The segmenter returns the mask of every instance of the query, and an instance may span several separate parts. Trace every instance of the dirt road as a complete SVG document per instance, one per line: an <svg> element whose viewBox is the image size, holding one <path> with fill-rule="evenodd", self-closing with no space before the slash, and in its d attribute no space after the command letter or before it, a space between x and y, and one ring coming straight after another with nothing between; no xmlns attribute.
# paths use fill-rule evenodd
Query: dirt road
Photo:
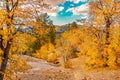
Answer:
<svg viewBox="0 0 120 80"><path fill-rule="evenodd" d="M27 59L28 62L27 63L31 66L31 70L30 68L26 73L22 73L18 76L17 80L74 80L73 77L72 72L71 74L71 70L62 68L63 67L59 67L52 65L54 64L48 63L48 62L44 60L38 59L32 57L26 56L22 56Z"/></svg>
<svg viewBox="0 0 120 80"><path fill-rule="evenodd" d="M27 59L27 63L31 66L31 70L30 68L26 73L20 73L18 77L17 76L17 80L120 80L120 69L115 70L109 69L97 69L90 71L84 71L80 69L65 69L61 67L58 67L54 65L43 60L34 58L33 57L25 56L21 56Z"/></svg>

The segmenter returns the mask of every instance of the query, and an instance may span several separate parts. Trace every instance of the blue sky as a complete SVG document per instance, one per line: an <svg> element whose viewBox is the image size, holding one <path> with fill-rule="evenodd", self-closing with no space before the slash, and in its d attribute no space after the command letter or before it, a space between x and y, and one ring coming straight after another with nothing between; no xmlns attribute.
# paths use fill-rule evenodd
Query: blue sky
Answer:
<svg viewBox="0 0 120 80"><path fill-rule="evenodd" d="M59 8L60 8L59 11L56 12L56 16L50 16L51 20L53 20L53 24L58 25L62 25L74 22L75 21L78 19L85 17L89 16L88 15L87 13L88 11L88 0L67 0L63 3L61 3L56 6Z"/></svg>

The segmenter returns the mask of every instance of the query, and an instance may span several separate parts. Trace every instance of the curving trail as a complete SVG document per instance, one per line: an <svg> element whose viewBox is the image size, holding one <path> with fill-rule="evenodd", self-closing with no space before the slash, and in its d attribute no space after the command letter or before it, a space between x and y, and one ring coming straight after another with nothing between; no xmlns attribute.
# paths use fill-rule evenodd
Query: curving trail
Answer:
<svg viewBox="0 0 120 80"><path fill-rule="evenodd" d="M27 63L31 66L31 70L30 68L26 73L19 73L19 75L18 75L16 80L120 80L120 69L113 70L111 69L97 69L86 71L81 68L77 69L63 69L65 68L55 66L55 65L45 61L46 60L43 60L27 56L22 56L22 57L27 59Z"/></svg>
<svg viewBox="0 0 120 80"><path fill-rule="evenodd" d="M27 59L28 62L27 62L31 67L31 69L30 69L25 73L18 74L20 75L17 77L17 80L74 80L74 78L71 72L71 70L62 68L63 67L58 67L53 64L47 62L47 61L31 57L27 56L22 56L22 57Z"/></svg>

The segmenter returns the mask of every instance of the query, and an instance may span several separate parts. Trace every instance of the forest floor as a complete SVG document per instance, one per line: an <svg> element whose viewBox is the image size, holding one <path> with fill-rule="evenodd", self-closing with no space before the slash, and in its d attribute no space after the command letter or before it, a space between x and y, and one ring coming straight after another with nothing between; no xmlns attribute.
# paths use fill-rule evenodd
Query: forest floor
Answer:
<svg viewBox="0 0 120 80"><path fill-rule="evenodd" d="M32 57L26 56L22 56L27 59L27 63L32 67L29 70L24 73L19 73L18 77L17 75L17 80L120 80L120 69L112 70L114 69L97 69L91 70L87 71L89 70L75 69L67 69L57 66L56 66L53 64L40 59L37 59Z"/></svg>

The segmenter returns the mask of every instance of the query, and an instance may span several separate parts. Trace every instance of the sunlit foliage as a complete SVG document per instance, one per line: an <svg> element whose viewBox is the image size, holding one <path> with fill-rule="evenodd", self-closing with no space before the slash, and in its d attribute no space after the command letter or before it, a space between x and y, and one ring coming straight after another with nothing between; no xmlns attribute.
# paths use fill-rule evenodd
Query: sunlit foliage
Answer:
<svg viewBox="0 0 120 80"><path fill-rule="evenodd" d="M35 57L47 60L48 61L54 62L57 58L55 52L54 54L54 49L55 49L54 45L50 43L47 43L41 47L40 50L39 50L34 54L32 55Z"/></svg>
<svg viewBox="0 0 120 80"><path fill-rule="evenodd" d="M12 44L11 52L14 54L26 54L30 55L34 50L34 46L36 39L35 37L29 34L25 33L22 34L18 32L16 35L16 36L13 41L15 42Z"/></svg>

